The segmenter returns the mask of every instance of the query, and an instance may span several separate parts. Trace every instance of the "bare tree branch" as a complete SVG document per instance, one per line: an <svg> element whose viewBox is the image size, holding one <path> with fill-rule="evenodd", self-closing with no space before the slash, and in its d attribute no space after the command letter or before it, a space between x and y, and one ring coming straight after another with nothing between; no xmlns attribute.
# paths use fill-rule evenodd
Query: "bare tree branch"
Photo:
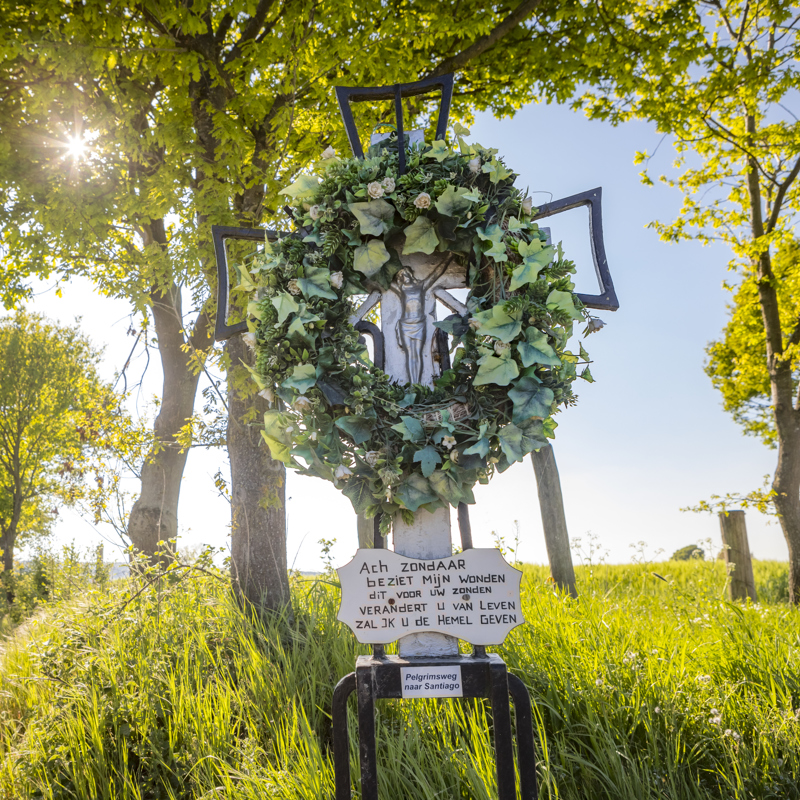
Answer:
<svg viewBox="0 0 800 800"><path fill-rule="evenodd" d="M521 22L525 20L540 4L542 0L523 0L516 9L512 12L489 33L481 37L463 51L443 61L425 77L435 77L461 69L470 61L478 57L495 45Z"/></svg>
<svg viewBox="0 0 800 800"><path fill-rule="evenodd" d="M259 0L255 13L249 18L245 25L241 35L225 59L225 63L228 64L238 58L241 53L243 45L257 37L268 13L274 3L274 0Z"/></svg>
<svg viewBox="0 0 800 800"><path fill-rule="evenodd" d="M799 156L791 171L785 180L779 186L765 232L769 233L773 231L778 221L786 193L800 172L800 158Z"/></svg>

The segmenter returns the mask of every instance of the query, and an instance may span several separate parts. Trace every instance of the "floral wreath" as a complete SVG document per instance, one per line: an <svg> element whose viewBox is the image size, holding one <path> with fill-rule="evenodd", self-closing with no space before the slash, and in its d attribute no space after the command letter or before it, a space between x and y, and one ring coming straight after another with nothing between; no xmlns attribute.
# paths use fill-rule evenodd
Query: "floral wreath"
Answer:
<svg viewBox="0 0 800 800"><path fill-rule="evenodd" d="M409 521L415 511L474 502L472 487L545 445L557 426L552 414L577 402L572 390L578 366L589 361L582 345L577 356L565 349L576 321L587 320L586 334L603 324L590 317L573 291L574 266L531 219L532 202L514 186L515 176L493 150L464 142L468 131L456 124L453 148L442 140L412 145L407 150L407 172L398 176L397 144L389 139L372 146L364 159L340 158L328 147L317 166L318 174L304 174L281 193L291 198L291 213L300 231L280 237L246 263L237 264L241 289L251 294L248 343L257 353L252 375L272 408L265 414L262 434L273 457L305 474L331 480L351 501L356 512L389 520L398 511ZM450 335L452 363L431 386L396 383L372 362L351 321L358 301L375 289L387 290L402 267L401 254L450 252L468 273L467 315L454 314L434 324ZM587 365L579 377L593 381Z"/></svg>

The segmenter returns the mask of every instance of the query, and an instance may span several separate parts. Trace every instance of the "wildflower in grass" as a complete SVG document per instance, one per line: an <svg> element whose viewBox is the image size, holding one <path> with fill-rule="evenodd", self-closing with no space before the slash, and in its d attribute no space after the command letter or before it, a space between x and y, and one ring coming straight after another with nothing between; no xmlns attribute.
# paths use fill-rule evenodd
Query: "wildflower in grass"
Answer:
<svg viewBox="0 0 800 800"><path fill-rule="evenodd" d="M709 719L709 723L713 725L719 726L721 723L721 717L718 713L716 709L712 709L712 715Z"/></svg>
<svg viewBox="0 0 800 800"><path fill-rule="evenodd" d="M623 659L623 663L626 664L633 662L637 658L637 653L633 651L627 651Z"/></svg>
<svg viewBox="0 0 800 800"><path fill-rule="evenodd" d="M724 732L724 736L733 738L737 742L741 741L741 736L737 732L727 728ZM783 760L778 760L781 761Z"/></svg>
<svg viewBox="0 0 800 800"><path fill-rule="evenodd" d="M659 706L656 706L654 709L654 713L656 714L660 714L661 712L661 710Z"/></svg>
<svg viewBox="0 0 800 800"><path fill-rule="evenodd" d="M710 682L711 678L709 675L698 675L697 677L697 681L704 684Z"/></svg>
<svg viewBox="0 0 800 800"><path fill-rule="evenodd" d="M597 678L595 682L596 686L598 687L602 687L604 684L604 682L602 678Z"/></svg>

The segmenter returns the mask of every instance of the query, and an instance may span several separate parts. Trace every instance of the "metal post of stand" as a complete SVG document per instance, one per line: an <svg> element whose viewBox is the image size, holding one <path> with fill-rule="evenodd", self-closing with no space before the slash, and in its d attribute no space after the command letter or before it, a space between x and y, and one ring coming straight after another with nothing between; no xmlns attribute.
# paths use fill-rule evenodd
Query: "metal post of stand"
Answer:
<svg viewBox="0 0 800 800"><path fill-rule="evenodd" d="M464 698L489 698L492 708L498 791L498 800L513 800L517 797L512 736L509 693L514 706L517 725L517 767L520 777L520 797L524 800L534 800L538 797L531 706L527 690L520 678L508 673L506 665L495 653L448 658L432 657L402 658L398 656L360 656L356 663L356 670L343 678L335 688L333 702L333 740L336 800L351 800L347 700L353 692L357 693L362 800L378 800L378 788L374 709L375 699L402 699L401 668L406 667L457 666L461 669Z"/></svg>

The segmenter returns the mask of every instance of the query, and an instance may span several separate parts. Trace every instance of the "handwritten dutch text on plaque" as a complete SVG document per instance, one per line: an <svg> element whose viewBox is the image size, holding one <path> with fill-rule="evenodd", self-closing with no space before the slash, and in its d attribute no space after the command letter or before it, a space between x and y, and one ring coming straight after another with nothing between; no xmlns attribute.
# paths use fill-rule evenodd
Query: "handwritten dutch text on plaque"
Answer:
<svg viewBox="0 0 800 800"><path fill-rule="evenodd" d="M360 642L378 644L391 642L410 633L437 632L447 634L477 645L501 644L511 629L524 622L520 600L521 572L510 566L495 548L474 548L446 558L426 560L405 557L384 549L359 549L353 560L338 570L342 591L342 599L338 619L350 627Z"/></svg>

